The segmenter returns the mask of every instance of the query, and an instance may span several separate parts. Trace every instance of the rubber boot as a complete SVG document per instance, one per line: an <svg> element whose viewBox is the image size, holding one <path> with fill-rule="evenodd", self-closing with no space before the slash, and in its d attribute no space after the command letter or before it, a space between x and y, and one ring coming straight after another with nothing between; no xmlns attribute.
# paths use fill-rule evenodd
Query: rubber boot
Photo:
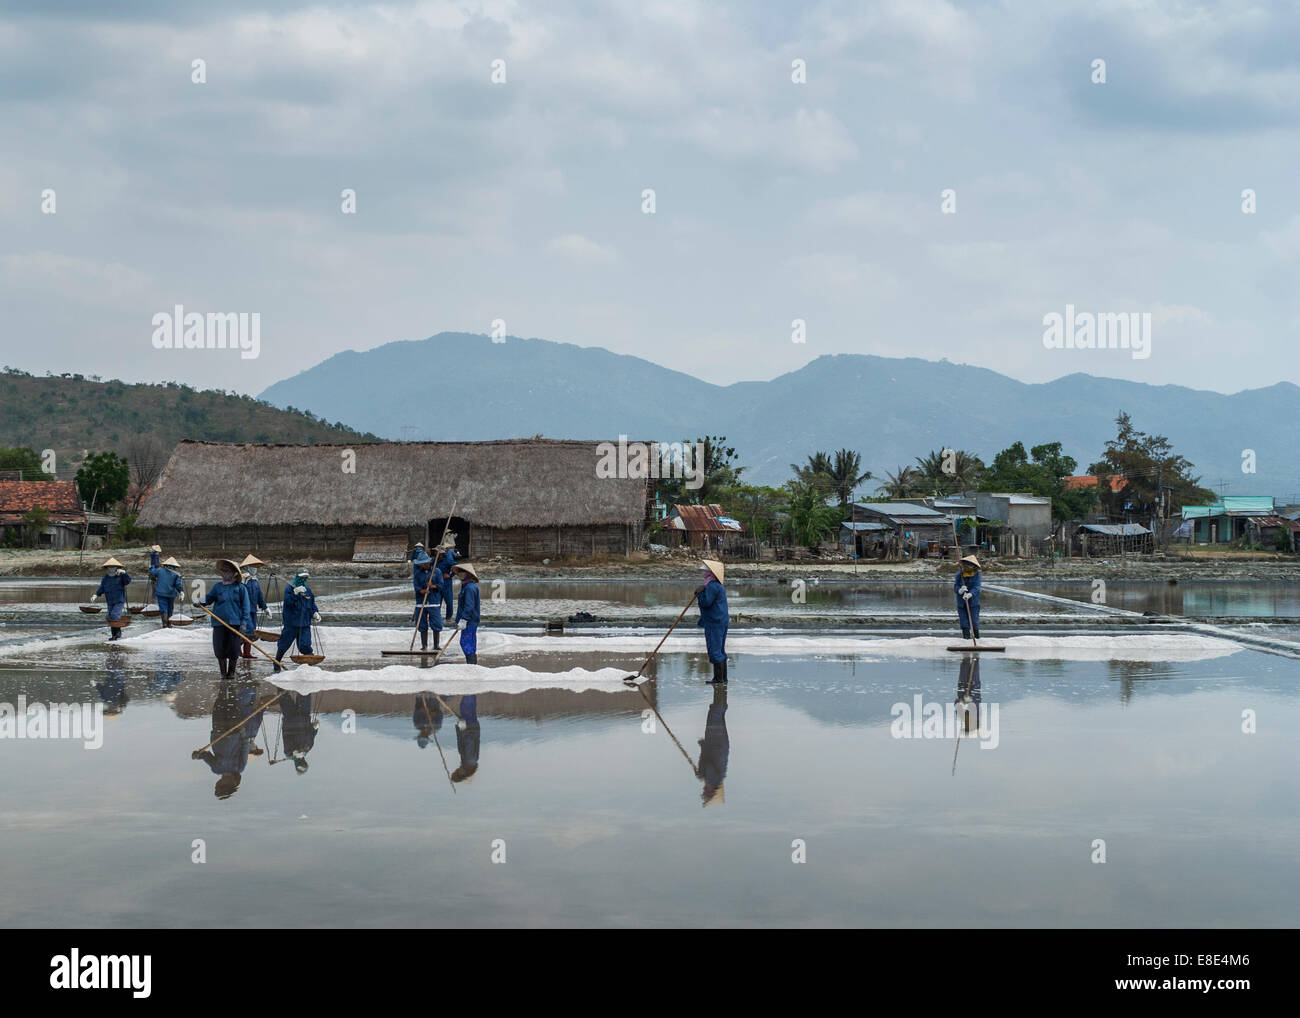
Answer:
<svg viewBox="0 0 1300 1018"><path fill-rule="evenodd" d="M171 628L170 616L163 616L163 628Z"/></svg>
<svg viewBox="0 0 1300 1018"><path fill-rule="evenodd" d="M246 659L251 659L252 656L251 651L251 645L247 643L243 643L241 656Z"/></svg>
<svg viewBox="0 0 1300 1018"><path fill-rule="evenodd" d="M980 631L977 625L973 630L974 637L977 641L980 637Z"/></svg>
<svg viewBox="0 0 1300 1018"><path fill-rule="evenodd" d="M427 630L420 631L421 647L422 650L428 650L428 642L429 634Z"/></svg>
<svg viewBox="0 0 1300 1018"><path fill-rule="evenodd" d="M433 631L433 649L436 651L440 650L440 633L437 631Z"/></svg>
<svg viewBox="0 0 1300 1018"><path fill-rule="evenodd" d="M723 662L712 662L713 674L709 684L721 684L726 681L723 677Z"/></svg>
<svg viewBox="0 0 1300 1018"><path fill-rule="evenodd" d="M722 681L725 685L728 681L728 669L729 661L725 659L722 663Z"/></svg>
<svg viewBox="0 0 1300 1018"><path fill-rule="evenodd" d="M273 663L273 672L279 674L282 670L281 660L278 656Z"/></svg>
<svg viewBox="0 0 1300 1018"><path fill-rule="evenodd" d="M962 636L963 640L969 640L971 636L971 632L969 626L962 626Z"/></svg>
<svg viewBox="0 0 1300 1018"><path fill-rule="evenodd" d="M466 654L465 657L465 662L468 664L477 664L477 654Z"/></svg>

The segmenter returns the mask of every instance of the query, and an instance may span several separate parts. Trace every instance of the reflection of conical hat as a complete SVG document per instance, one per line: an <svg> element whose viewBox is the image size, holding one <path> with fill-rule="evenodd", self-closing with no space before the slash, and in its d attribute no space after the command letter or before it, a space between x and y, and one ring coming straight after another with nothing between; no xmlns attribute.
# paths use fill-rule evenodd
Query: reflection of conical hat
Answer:
<svg viewBox="0 0 1300 1018"><path fill-rule="evenodd" d="M716 789L710 797L702 801L702 806L706 808L711 806L725 803L725 794L723 785L719 784Z"/></svg>
<svg viewBox="0 0 1300 1018"><path fill-rule="evenodd" d="M702 559L702 565L710 570L720 583L724 581L724 573L725 567L721 561L710 559Z"/></svg>
<svg viewBox="0 0 1300 1018"><path fill-rule="evenodd" d="M102 564L101 568L108 568L113 567L122 568L122 564L115 558L111 557Z"/></svg>
<svg viewBox="0 0 1300 1018"><path fill-rule="evenodd" d="M251 553L239 564L241 568L245 566L260 566L266 564Z"/></svg>
<svg viewBox="0 0 1300 1018"><path fill-rule="evenodd" d="M168 557L167 559L163 560L162 565L176 568L180 568L180 563L173 557Z"/></svg>
<svg viewBox="0 0 1300 1018"><path fill-rule="evenodd" d="M469 564L462 564L458 563L453 568L453 572L460 571L466 573L473 578L473 580L477 582L479 578L473 566Z"/></svg>
<svg viewBox="0 0 1300 1018"><path fill-rule="evenodd" d="M973 554L965 556L961 560L961 562L967 562L972 564L977 568L981 568L978 558Z"/></svg>

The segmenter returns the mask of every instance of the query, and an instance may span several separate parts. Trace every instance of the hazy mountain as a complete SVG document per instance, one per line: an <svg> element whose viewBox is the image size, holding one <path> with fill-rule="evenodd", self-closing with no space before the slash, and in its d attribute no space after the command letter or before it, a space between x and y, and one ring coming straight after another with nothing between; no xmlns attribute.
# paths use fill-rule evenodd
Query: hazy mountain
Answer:
<svg viewBox="0 0 1300 1018"><path fill-rule="evenodd" d="M669 441L710 433L727 434L755 483L780 483L789 477L788 465L819 449L853 448L877 477L943 446L972 450L986 460L1017 439L1029 446L1059 439L1083 469L1100 455L1120 410L1129 411L1139 429L1164 434L1195 464L1207 487L1226 481L1228 492L1285 495L1300 491L1294 453L1300 445L1300 387L1285 382L1232 395L1074 374L1047 383L1025 384L987 369L941 361L861 355L828 355L770 381L717 386L635 357L545 340L511 338L499 344L482 335L443 333L426 340L390 343L366 352L344 352L267 389L261 397L277 406L293 406L391 439L473 440L540 435L570 438L616 438L619 434ZM1243 449L1256 451L1257 474L1243 475L1241 468Z"/></svg>

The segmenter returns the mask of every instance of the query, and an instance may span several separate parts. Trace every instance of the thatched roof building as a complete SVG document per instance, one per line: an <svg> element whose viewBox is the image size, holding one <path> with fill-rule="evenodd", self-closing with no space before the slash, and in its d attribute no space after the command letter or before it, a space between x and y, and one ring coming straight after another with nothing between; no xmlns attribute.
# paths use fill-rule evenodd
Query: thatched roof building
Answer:
<svg viewBox="0 0 1300 1018"><path fill-rule="evenodd" d="M470 557L625 554L640 546L647 510L647 487L645 479L598 477L599 443L540 439L463 443L390 443L300 446L183 442L176 447L156 488L141 509L139 525L156 529L160 543L194 548L346 552L358 536L403 535L411 541L437 542L448 516L461 553Z"/></svg>

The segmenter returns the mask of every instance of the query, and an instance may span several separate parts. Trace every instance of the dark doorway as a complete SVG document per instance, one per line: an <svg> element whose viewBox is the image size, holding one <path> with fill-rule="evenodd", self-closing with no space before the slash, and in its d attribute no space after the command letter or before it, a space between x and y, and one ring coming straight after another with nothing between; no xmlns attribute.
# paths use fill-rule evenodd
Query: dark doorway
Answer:
<svg viewBox="0 0 1300 1018"><path fill-rule="evenodd" d="M453 516L448 526L447 516L428 520L428 545L431 549L439 543L445 527L448 527L449 535L454 534L456 549L462 559L468 560L470 556L470 526L464 518Z"/></svg>

